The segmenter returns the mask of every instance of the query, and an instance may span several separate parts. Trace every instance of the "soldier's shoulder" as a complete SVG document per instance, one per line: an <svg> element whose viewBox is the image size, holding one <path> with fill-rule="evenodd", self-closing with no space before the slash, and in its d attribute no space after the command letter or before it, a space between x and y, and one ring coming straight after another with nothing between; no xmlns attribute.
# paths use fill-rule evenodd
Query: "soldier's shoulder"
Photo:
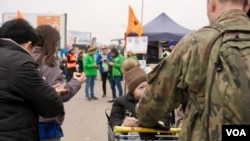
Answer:
<svg viewBox="0 0 250 141"><path fill-rule="evenodd" d="M204 38L215 38L219 33L219 31L213 26L204 26L204 27L198 30L197 31L197 35L201 35L199 36L197 37Z"/></svg>
<svg viewBox="0 0 250 141"><path fill-rule="evenodd" d="M205 38L214 37L214 35L218 34L218 31L216 29L209 26L205 26L196 30L194 30L190 33L186 35L183 39L188 38L195 38L200 39Z"/></svg>
<svg viewBox="0 0 250 141"><path fill-rule="evenodd" d="M187 48L191 49L189 46L193 46L192 47L193 50L194 48L194 46L201 47L211 42L219 33L216 29L205 27L203 27L197 30L195 30L192 32L183 37L181 41L180 41L182 46L185 46L182 48Z"/></svg>

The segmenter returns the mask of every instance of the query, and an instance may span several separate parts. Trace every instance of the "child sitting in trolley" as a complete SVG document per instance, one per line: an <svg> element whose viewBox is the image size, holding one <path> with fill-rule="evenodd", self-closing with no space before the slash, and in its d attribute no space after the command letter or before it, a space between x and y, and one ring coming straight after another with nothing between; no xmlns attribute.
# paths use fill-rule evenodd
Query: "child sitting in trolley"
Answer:
<svg viewBox="0 0 250 141"><path fill-rule="evenodd" d="M128 93L115 99L114 103L113 103L110 115L110 121L109 123L112 128L115 126L117 126L134 127L138 125L138 120L136 119L135 108L135 107L139 100L142 95L146 89L147 85L146 76L146 72L139 67L139 63L138 61L134 59L128 58L123 62L122 67L122 71L124 75L125 81L127 85L127 89Z"/></svg>
<svg viewBox="0 0 250 141"><path fill-rule="evenodd" d="M115 99L114 103L113 103L110 115L110 119L109 124L112 128L115 126L134 127L138 126L138 119L136 118L135 107L138 102L145 91L147 87L147 85L146 74L144 70L140 68L139 63L136 59L128 58L123 62L122 67L122 71L124 75L125 81L127 85L127 94L119 97ZM163 122L168 126L167 124L169 124L169 119L165 118Z"/></svg>

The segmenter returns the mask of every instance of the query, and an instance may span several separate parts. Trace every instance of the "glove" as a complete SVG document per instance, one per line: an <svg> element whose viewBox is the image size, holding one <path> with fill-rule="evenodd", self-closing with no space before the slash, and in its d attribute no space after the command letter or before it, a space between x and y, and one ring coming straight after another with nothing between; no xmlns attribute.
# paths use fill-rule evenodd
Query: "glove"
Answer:
<svg viewBox="0 0 250 141"><path fill-rule="evenodd" d="M158 134L156 133L140 133L140 138L143 140L153 140L157 139L156 135ZM152 127L148 127L156 130L166 130L164 131L170 130L170 127L165 125L164 122L160 121L159 120L158 124ZM144 127L140 125L139 125L139 127Z"/></svg>
<svg viewBox="0 0 250 141"><path fill-rule="evenodd" d="M160 121L159 120L158 124L153 127L150 127L156 130L170 130L170 127L165 125L164 122Z"/></svg>

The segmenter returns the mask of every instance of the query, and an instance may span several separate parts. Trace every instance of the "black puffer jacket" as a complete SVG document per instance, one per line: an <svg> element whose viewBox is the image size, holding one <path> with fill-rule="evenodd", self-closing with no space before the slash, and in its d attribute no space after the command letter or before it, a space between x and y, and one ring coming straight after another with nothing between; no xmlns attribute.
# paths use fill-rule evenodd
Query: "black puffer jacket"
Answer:
<svg viewBox="0 0 250 141"><path fill-rule="evenodd" d="M120 126L122 123L126 115L126 111L131 112L131 117L135 117L136 119L135 108L135 107L138 102L138 100L134 98L135 97L131 94L129 93L126 95L121 96L117 98L116 98L112 106L112 109L110 115L110 121L109 123L111 127L116 126Z"/></svg>
<svg viewBox="0 0 250 141"><path fill-rule="evenodd" d="M51 117L55 116L59 114L63 111L63 106L62 101L56 92L54 88L50 87L40 76L37 70L35 62L31 55L21 47L14 42L10 40L6 39L0 39L0 141L39 141L37 129L38 123L38 115L41 115L45 117Z"/></svg>
<svg viewBox="0 0 250 141"><path fill-rule="evenodd" d="M119 126L121 126L125 117L127 113L126 113L127 111L131 113L130 117L135 117L136 119L135 107L139 100L135 99L133 95L134 94L129 93L126 95L121 96L117 98L116 98L112 106L111 112L110 115L110 119L109 123L110 127ZM170 113L166 113L164 117L161 121L163 122L166 127L170 127L171 119Z"/></svg>

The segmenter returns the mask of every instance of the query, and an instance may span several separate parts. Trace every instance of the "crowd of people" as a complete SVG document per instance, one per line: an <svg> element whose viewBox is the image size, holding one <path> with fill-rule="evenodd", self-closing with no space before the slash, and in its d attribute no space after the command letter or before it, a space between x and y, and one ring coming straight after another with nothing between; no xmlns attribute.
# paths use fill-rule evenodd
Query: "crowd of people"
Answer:
<svg viewBox="0 0 250 141"><path fill-rule="evenodd" d="M176 122L176 126L181 128L179 141L213 141L222 140L223 125L250 125L249 81L250 77L249 68L250 20L246 13L249 9L249 0L207 0L207 14L210 25L188 34L173 47L167 52L165 57L157 64L151 72L147 74L140 67L136 56L129 50L127 56L123 56L116 48L111 48L109 52L107 47L103 45L101 54L95 57L96 47L90 46L86 52L81 50L79 56L75 56L74 49L70 49L65 58L66 66L66 82L64 84L59 62L54 58L60 38L59 32L49 25L40 25L34 29L25 19L15 19L5 22L0 29L0 140L7 141L60 141L63 136L62 126L65 115L63 103L69 101L80 89L85 81L85 98L89 101L98 99L95 95L95 82L98 71L101 75L103 93L102 97L107 96L106 84L109 79L112 96L112 107L109 124L112 127L117 125L133 127L137 126L165 130L171 127L169 114L173 112L180 116L181 122ZM123 76L127 85L125 95L121 83ZM116 86L118 90L117 96Z"/></svg>
<svg viewBox="0 0 250 141"><path fill-rule="evenodd" d="M108 102L114 102L115 98L119 97L124 95L124 89L121 82L123 79L123 74L121 68L123 61L129 58L133 58L134 60L138 61L137 55L131 51L127 51L127 55L121 54L123 53L116 48L109 48L104 45L99 49L93 46L89 46L87 50L77 48L71 48L66 55L65 62L65 68L63 68L64 71L66 67L66 78L68 82L72 77L73 71L84 72L86 76L85 97L88 101L94 100L98 100L98 96L97 98L94 91L95 87L95 81L99 72L101 78L102 84L102 90L103 92L102 97L107 97L107 81L110 85L112 99L108 100ZM117 96L116 87L118 90L118 94ZM99 52L96 54L97 50ZM75 51L78 50L78 53ZM74 58L73 55L71 55L74 54Z"/></svg>

